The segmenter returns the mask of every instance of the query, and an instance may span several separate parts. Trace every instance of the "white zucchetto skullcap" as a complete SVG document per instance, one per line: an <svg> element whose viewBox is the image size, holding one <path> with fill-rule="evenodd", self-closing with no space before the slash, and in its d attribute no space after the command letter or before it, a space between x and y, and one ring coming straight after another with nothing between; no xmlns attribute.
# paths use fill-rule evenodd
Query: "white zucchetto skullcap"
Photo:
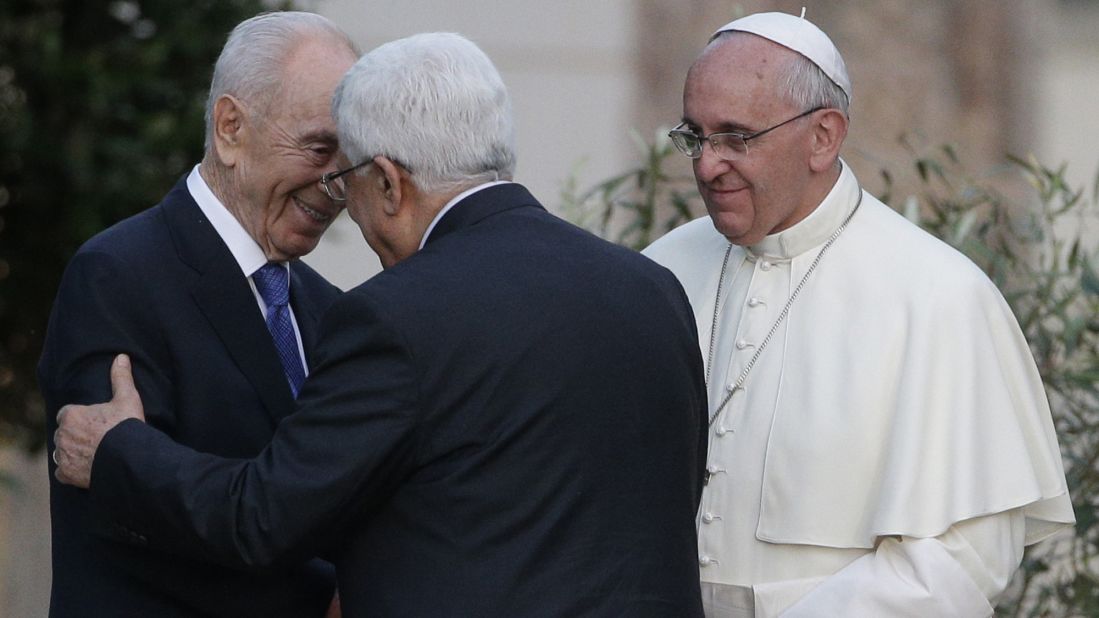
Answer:
<svg viewBox="0 0 1099 618"><path fill-rule="evenodd" d="M749 15L733 21L718 29L711 39L724 32L733 31L747 32L760 36L801 54L815 64L838 86L846 93L849 103L852 96L852 87L844 61L838 50L828 36L814 24L804 18L780 12L767 12Z"/></svg>

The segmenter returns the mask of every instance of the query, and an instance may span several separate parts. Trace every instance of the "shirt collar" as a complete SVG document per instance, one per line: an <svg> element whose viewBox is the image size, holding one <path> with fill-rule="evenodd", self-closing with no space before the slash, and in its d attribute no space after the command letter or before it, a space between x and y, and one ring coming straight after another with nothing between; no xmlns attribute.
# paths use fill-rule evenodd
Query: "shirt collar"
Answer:
<svg viewBox="0 0 1099 618"><path fill-rule="evenodd" d="M214 194L199 172L199 165L196 165L187 178L187 186L191 195L216 232L229 249L245 276L249 277L268 262L262 249L236 218Z"/></svg>
<svg viewBox="0 0 1099 618"><path fill-rule="evenodd" d="M430 223L422 237L418 249L422 250L435 227L444 216L450 210L457 204L464 199L475 193L493 186L510 183L513 181L500 180L496 181L492 181L478 185L460 193L450 200L444 206L436 215Z"/></svg>
<svg viewBox="0 0 1099 618"><path fill-rule="evenodd" d="M781 259L790 259L824 243L840 226L855 206L861 189L857 180L847 164L841 160L842 170L837 181L821 203L806 218L787 229L766 237L757 243L746 248L751 255Z"/></svg>

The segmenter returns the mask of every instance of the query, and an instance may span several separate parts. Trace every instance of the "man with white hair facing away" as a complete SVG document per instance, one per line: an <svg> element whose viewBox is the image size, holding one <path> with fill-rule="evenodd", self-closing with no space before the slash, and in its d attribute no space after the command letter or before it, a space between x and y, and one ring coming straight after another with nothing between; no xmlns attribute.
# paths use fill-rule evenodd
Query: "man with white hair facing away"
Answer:
<svg viewBox="0 0 1099 618"><path fill-rule="evenodd" d="M1049 408L1031 354L1005 301L974 264L865 193L839 153L847 131L851 86L842 57L827 36L809 21L779 12L747 16L721 28L689 70L684 88L683 123L669 134L677 147L693 160L694 173L709 216L684 225L653 244L645 253L677 274L694 307L708 381L709 458L698 524L698 555L706 613L717 616L987 616L1020 563L1024 546L1041 540L1074 521Z"/></svg>
<svg viewBox="0 0 1099 618"><path fill-rule="evenodd" d="M332 102L347 169L326 175L322 182L333 198L346 197L349 211L387 270L336 300L322 321L316 362L298 400L298 411L282 422L269 447L255 460L226 460L189 451L139 421L142 405L128 385L123 356L111 372L116 395L111 404L63 409L57 440L60 479L90 488L91 499L113 520L139 533L154 547L242 566L268 565L284 556L328 548L336 566L342 608L345 616L633 616L680 618L701 615L694 518L705 467L705 394L693 315L674 275L638 254L603 241L547 213L524 188L509 181L515 164L509 96L494 66L474 44L455 34L430 34L401 39L366 54L344 78Z"/></svg>

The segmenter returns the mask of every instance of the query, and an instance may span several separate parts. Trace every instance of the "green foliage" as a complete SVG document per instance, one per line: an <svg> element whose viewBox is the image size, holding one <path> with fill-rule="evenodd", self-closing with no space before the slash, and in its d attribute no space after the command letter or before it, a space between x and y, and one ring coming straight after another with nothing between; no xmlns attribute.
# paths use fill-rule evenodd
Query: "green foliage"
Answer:
<svg viewBox="0 0 1099 618"><path fill-rule="evenodd" d="M202 156L204 102L214 61L229 31L241 20L266 8L262 0L132 1L78 0L6 0L0 4L0 444L18 442L32 449L42 446L43 411L34 374L48 315L64 265L82 242L110 224L154 204Z"/></svg>
<svg viewBox="0 0 1099 618"><path fill-rule="evenodd" d="M666 137L667 129L660 129L653 143L647 143L637 134L632 135L643 159L637 167L603 181L584 191L577 190L575 179L567 182L561 196L562 208L566 218L604 237L637 250L642 249L664 233L695 217L700 202L693 179L687 174L670 170L669 159L681 163L682 157Z"/></svg>
<svg viewBox="0 0 1099 618"><path fill-rule="evenodd" d="M959 249L989 274L1008 300L1032 349L1049 398L1060 441L1069 488L1077 519L1075 534L1059 536L1031 547L998 609L998 616L1099 616L1099 332L1099 249L1085 240L1099 238L1099 174L1088 193L1066 183L1064 166L1053 170L1032 158L1014 158L994 175L976 176L966 171L955 149L948 145L929 153L910 145L916 193L896 201L894 171L881 172L886 184L882 199L933 234ZM571 184L563 195L565 211L571 219L620 243L640 250L665 231L704 213L692 179L668 172L680 156L660 134L654 144L643 144L642 162L636 167L579 193Z"/></svg>

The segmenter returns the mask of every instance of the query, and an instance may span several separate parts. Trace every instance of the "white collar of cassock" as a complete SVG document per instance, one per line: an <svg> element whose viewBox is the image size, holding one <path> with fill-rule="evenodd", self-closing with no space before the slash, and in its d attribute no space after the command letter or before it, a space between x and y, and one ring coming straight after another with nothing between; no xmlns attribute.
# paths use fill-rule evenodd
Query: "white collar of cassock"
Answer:
<svg viewBox="0 0 1099 618"><path fill-rule="evenodd" d="M819 206L804 219L786 230L767 236L757 243L746 248L749 253L757 257L767 257L773 261L793 258L824 243L843 222L856 204L860 188L857 180L847 164L841 160L842 170L835 184Z"/></svg>

